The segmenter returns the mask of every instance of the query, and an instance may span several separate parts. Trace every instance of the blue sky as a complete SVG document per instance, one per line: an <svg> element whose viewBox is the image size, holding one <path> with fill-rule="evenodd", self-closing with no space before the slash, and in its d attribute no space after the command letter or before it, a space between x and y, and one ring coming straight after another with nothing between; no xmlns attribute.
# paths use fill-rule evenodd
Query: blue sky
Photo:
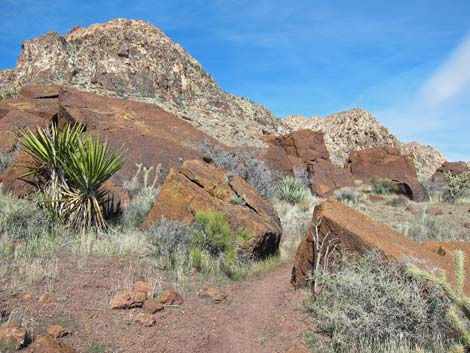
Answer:
<svg viewBox="0 0 470 353"><path fill-rule="evenodd" d="M76 25L84 26L118 17L146 20L158 27L192 54L226 91L249 98L266 106L278 117L292 114L325 115L359 106L373 113L383 124L404 141L415 140L438 147L451 160L470 159L470 0L396 0L392 1L302 0L221 1L185 0L162 1L158 0L107 1L41 0L0 0L0 69L13 67L20 51L21 42L49 31L55 31L63 34Z"/></svg>

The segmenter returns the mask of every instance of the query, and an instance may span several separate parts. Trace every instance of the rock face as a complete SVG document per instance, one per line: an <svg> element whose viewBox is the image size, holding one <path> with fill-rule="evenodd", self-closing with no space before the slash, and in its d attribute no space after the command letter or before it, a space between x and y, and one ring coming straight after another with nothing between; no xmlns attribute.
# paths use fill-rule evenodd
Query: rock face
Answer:
<svg viewBox="0 0 470 353"><path fill-rule="evenodd" d="M297 171L306 172L309 177L311 184L312 192L323 197L330 197L336 189L349 186L353 186L353 180L349 171L332 164L329 158L329 153L324 142L323 134L305 129L296 131L286 135L273 137L268 140L269 147L265 157L269 165L274 168L292 175Z"/></svg>
<svg viewBox="0 0 470 353"><path fill-rule="evenodd" d="M15 69L0 72L0 87L13 84L20 85L35 83L56 83L105 94L138 98L158 105L167 111L190 120L192 124L209 134L230 145L261 144L256 137L266 131L277 134L282 125L267 109L246 99L223 92L211 76L205 72L201 65L181 47L152 25L143 21L116 19L103 24L96 24L86 28L76 27L64 36L54 33L49 33L34 39L25 41Z"/></svg>
<svg viewBox="0 0 470 353"><path fill-rule="evenodd" d="M185 224L189 224L194 221L194 215L199 211L215 210L225 213L232 228L244 227L254 238L246 244L246 250L256 257L263 257L275 253L278 249L282 231L279 219L271 206L258 195L254 189L238 176L232 176L227 172L212 165L199 160L185 161L179 171L172 169L166 178L158 197L143 226L146 230L163 217L181 222ZM231 202L236 196L243 198L244 205L235 204Z"/></svg>
<svg viewBox="0 0 470 353"><path fill-rule="evenodd" d="M397 183L400 188L401 192L416 201L423 201L427 200L427 194L424 188L418 181L415 168L413 162L413 157L409 155L402 155L398 149L386 147L384 148L372 148L360 151L352 152L346 165L351 172L354 179L359 179L367 183L372 177L381 178L387 178Z"/></svg>
<svg viewBox="0 0 470 353"><path fill-rule="evenodd" d="M377 249L387 258L405 262L411 258L418 259L421 267L431 266L446 271L449 278L452 282L454 273L452 256L442 256L431 250L427 246L414 242L386 225L337 201L331 200L324 202L317 206L313 215L312 223L317 223L322 220L319 229L320 240L324 238L326 234L330 233L329 239L339 239L338 249L344 250L352 254L360 255L372 249ZM292 275L292 283L296 286L302 287L308 284L308 276L312 270L315 259L313 240L312 235L313 227L311 226L298 248L296 253ZM465 287L465 293L470 294L470 283L466 282Z"/></svg>
<svg viewBox="0 0 470 353"><path fill-rule="evenodd" d="M4 348L8 351L18 350L22 347L25 342L26 336L26 329L16 323L10 322L11 323L6 323L0 326L0 349Z"/></svg>
<svg viewBox="0 0 470 353"><path fill-rule="evenodd" d="M52 96L48 99L24 98L0 101L0 135L12 136L11 142L8 137L0 141L0 149L10 150L16 147L15 133L19 127L28 127L34 130L37 126L46 127L54 118L61 127L68 122L82 122L86 124L87 133L108 139L112 148L117 149L124 147L126 162L122 169L112 178L113 183L119 186L134 175L137 163L142 163L148 167L162 164L162 174L167 174L170 168L178 168L185 159L201 158L199 151L199 144L204 141L216 144L215 140L186 122L152 104L102 96L67 88L59 89L55 86L25 86L20 93L32 97ZM17 179L28 170L19 164L31 164L31 159L24 153L20 153L0 179L7 191L11 191L19 196L23 196L34 191L31 179L23 180ZM23 111L11 108L5 118L14 112L13 120L6 125L6 120L1 118L2 106L6 112L8 107L17 107L20 101Z"/></svg>
<svg viewBox="0 0 470 353"><path fill-rule="evenodd" d="M445 161L445 157L437 150L430 146L421 145L415 142L404 144L397 139L389 130L384 127L369 113L359 108L355 108L351 110L332 114L324 118L317 116L309 118L297 115L282 120L293 131L301 129L310 129L314 131L325 133L325 142L331 158L332 162L339 166L343 166L351 152L376 147L393 147L398 149L403 153L409 154L413 155L416 169L420 180L429 179L438 166L439 166Z"/></svg>
<svg viewBox="0 0 470 353"><path fill-rule="evenodd" d="M432 177L432 180L435 181L441 180L446 178L446 174L459 175L463 173L467 173L470 172L470 166L465 162L462 161L458 162L446 162L441 165L435 172Z"/></svg>

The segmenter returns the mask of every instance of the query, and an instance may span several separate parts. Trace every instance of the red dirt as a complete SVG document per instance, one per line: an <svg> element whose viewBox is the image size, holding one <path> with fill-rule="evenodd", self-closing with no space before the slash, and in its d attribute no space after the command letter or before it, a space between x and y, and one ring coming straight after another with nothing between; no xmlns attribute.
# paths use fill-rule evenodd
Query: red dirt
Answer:
<svg viewBox="0 0 470 353"><path fill-rule="evenodd" d="M106 345L107 351L133 353L158 352L244 352L284 352L293 345L303 341L305 332L313 328L313 322L303 310L303 293L292 289L290 285L291 263L285 263L272 272L263 273L224 289L229 297L220 304L213 304L210 299L198 297L196 292L183 293L184 301L182 306L169 307L155 314L157 324L152 327L144 327L134 322L134 318L143 309L121 310L111 310L109 304L111 297L120 289L124 289L122 278L131 274L133 280L141 279L144 270L134 261L117 259L113 262L100 258L87 259L87 266L77 266L75 259L61 259L61 270L51 292L58 300L52 304L38 304L37 299L42 290L28 288L24 291L13 293L0 289L0 312L20 312L24 317L34 317L34 336L42 334L50 324L59 324L72 330L72 334L61 340L80 352L88 352L91 342L98 342ZM36 291L34 301L22 298L22 292Z"/></svg>

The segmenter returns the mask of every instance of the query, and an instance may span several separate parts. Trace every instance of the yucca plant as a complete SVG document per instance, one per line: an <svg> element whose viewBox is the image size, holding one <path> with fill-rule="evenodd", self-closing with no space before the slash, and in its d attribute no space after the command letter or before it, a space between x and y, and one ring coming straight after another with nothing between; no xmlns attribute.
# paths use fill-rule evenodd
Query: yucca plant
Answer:
<svg viewBox="0 0 470 353"><path fill-rule="evenodd" d="M45 204L54 218L64 221L76 229L83 230L92 227L102 229L106 227L103 207L106 200L106 194L102 188L103 183L120 169L124 162L123 154L119 152L114 152L110 154L108 141L100 143L99 137L81 137L85 129L83 124L79 123L74 125L68 125L60 132L56 125L52 125L49 130L40 128L35 132L28 130L20 131L20 147L34 159L33 165L25 166L30 170L23 176L34 175L38 181L38 186L45 196Z"/></svg>
<svg viewBox="0 0 470 353"><path fill-rule="evenodd" d="M93 138L89 136L84 139L78 139L76 151L68 154L64 158L59 160L61 167L67 177L67 179L62 188L64 196L64 207L66 217L74 228L80 229L94 227L100 229L105 228L106 224L104 218L103 208L106 201L106 192L102 190L102 185L121 168L125 161L122 152L114 152L110 153L108 140L101 144L99 137Z"/></svg>
<svg viewBox="0 0 470 353"><path fill-rule="evenodd" d="M279 199L287 202L293 205L297 204L305 200L308 194L306 189L302 181L292 176L288 176L283 178L280 182L278 189L278 195Z"/></svg>

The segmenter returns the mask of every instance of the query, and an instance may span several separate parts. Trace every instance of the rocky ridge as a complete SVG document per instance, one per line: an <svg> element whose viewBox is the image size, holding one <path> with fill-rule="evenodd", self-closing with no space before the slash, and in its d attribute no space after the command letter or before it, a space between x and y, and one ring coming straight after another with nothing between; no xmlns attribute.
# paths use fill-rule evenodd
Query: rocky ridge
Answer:
<svg viewBox="0 0 470 353"><path fill-rule="evenodd" d="M115 19L103 24L95 24L85 28L77 26L64 36L54 32L49 33L23 43L16 68L10 70L0 71L0 89L13 85L58 83L102 94L133 98L156 104L165 110L189 121L196 127L229 145L262 145L259 137L263 132L276 133L283 133L282 124L264 107L244 98L238 97L222 91L215 81L190 54L151 24L138 20Z"/></svg>
<svg viewBox="0 0 470 353"><path fill-rule="evenodd" d="M351 152L362 150L374 147L392 147L397 148L404 154L409 154L413 155L416 169L420 180L428 179L434 172L434 171L446 161L445 157L436 149L431 146L422 145L416 142L406 144L397 139L390 131L380 124L376 118L366 111L360 108L353 108L352 110L331 114L324 118L317 116L313 116L309 118L299 115L295 115L287 117L282 121L293 131L304 129L310 129L319 132L323 132L326 146L329 152L332 162L339 166L343 166Z"/></svg>

